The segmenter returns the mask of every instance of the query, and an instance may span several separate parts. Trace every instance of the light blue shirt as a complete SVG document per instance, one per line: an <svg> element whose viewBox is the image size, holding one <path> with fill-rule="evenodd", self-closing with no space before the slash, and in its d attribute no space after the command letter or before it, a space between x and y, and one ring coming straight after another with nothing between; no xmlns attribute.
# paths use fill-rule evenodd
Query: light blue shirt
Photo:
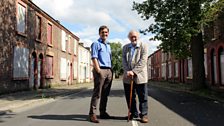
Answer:
<svg viewBox="0 0 224 126"><path fill-rule="evenodd" d="M99 63L100 67L110 67L111 69L111 49L109 43L108 45L108 41L105 42L107 43L103 43L102 39L100 37L97 42L93 42L91 46L91 58L94 59L92 58L97 58Z"/></svg>
<svg viewBox="0 0 224 126"><path fill-rule="evenodd" d="M131 50L131 57L133 58L134 53L136 48L139 48L140 46L137 42L137 44L138 45L134 46L131 44L130 43L129 47Z"/></svg>

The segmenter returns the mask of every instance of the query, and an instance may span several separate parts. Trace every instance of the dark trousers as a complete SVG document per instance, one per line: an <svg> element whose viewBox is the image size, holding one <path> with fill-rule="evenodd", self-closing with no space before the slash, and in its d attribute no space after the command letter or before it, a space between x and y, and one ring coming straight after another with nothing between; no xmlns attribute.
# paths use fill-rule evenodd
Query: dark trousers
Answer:
<svg viewBox="0 0 224 126"><path fill-rule="evenodd" d="M132 102L130 112L131 113L135 115L139 115L138 114L136 99L136 93L138 96L139 102L139 106L140 116L143 116L148 114L148 95L147 84L137 84L133 83L132 98ZM123 83L124 87L125 95L128 107L129 107L130 95L130 84Z"/></svg>
<svg viewBox="0 0 224 126"><path fill-rule="evenodd" d="M101 69L101 72L99 73L98 74L94 68L93 72L94 82L94 87L92 96L90 105L90 109L89 114L96 114L97 106L99 100L100 98L100 104L99 108L101 114L102 113L106 112L106 108L109 94L110 92L112 81L112 73L111 69Z"/></svg>

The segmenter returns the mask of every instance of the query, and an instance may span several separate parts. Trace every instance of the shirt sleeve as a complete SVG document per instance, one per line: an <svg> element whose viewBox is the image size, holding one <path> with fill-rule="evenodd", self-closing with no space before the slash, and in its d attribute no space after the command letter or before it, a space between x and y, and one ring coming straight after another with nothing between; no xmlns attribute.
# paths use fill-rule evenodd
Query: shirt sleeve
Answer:
<svg viewBox="0 0 224 126"><path fill-rule="evenodd" d="M98 52L99 46L98 48L98 43L94 42L93 44L92 42L91 49L91 56L92 60L93 58L97 58L98 60Z"/></svg>

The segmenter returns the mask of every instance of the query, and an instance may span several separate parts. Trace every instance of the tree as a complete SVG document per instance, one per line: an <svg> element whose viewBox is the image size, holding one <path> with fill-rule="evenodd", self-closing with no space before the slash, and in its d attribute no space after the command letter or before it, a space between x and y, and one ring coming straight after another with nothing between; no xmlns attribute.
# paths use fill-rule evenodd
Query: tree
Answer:
<svg viewBox="0 0 224 126"><path fill-rule="evenodd" d="M150 25L149 27L141 31L142 33L151 32L155 34L154 40L161 40L162 42L159 47L163 49L166 52L170 52L176 56L174 57L181 58L192 57L193 73L193 89L199 89L205 87L205 81L204 58L204 44L202 36L202 26L208 22L214 20L214 15L223 7L219 4L223 4L223 0L173 0L147 0L141 3L133 2L133 10L136 10L141 16L145 21L152 17L155 21L155 23Z"/></svg>
<svg viewBox="0 0 224 126"><path fill-rule="evenodd" d="M119 43L112 42L114 43L110 43L111 48L112 52L112 68L115 75L115 78L119 78L119 74L120 76L123 72L122 65L122 47L121 43L117 42Z"/></svg>

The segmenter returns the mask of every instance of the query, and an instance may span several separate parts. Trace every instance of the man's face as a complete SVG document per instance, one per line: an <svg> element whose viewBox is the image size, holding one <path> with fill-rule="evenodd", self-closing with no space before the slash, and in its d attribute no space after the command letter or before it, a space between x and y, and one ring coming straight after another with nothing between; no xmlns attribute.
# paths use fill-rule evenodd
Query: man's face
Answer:
<svg viewBox="0 0 224 126"><path fill-rule="evenodd" d="M131 41L132 45L136 45L137 43L137 41L139 37L137 32L131 32L129 35L129 40Z"/></svg>
<svg viewBox="0 0 224 126"><path fill-rule="evenodd" d="M103 30L101 30L99 34L101 39L104 41L108 38L109 32L105 27Z"/></svg>

